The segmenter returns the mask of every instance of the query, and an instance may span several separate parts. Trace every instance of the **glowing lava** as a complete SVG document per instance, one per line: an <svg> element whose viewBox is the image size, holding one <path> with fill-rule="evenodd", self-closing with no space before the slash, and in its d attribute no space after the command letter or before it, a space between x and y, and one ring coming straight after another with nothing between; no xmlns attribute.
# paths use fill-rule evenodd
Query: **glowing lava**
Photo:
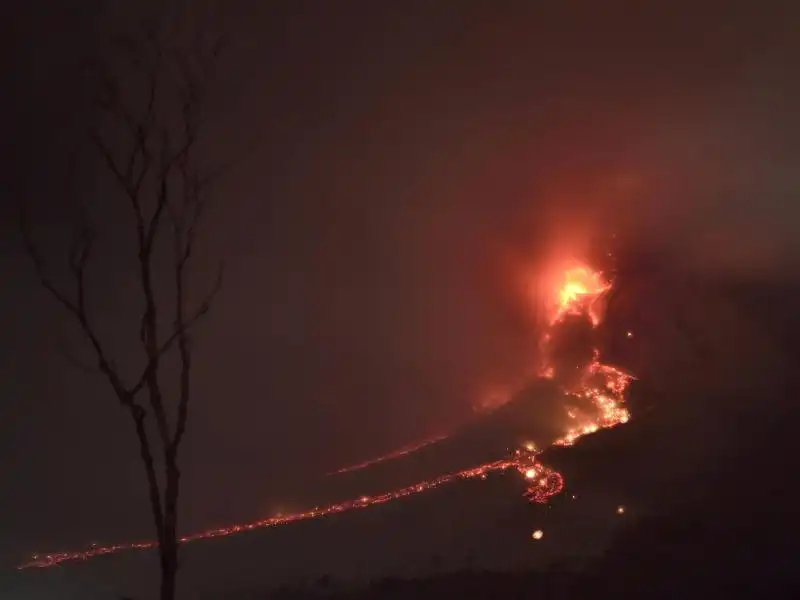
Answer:
<svg viewBox="0 0 800 600"><path fill-rule="evenodd" d="M605 280L601 272L595 271L584 265L577 265L563 271L557 289L557 293L548 307L550 327L561 321L568 315L587 316L595 326L599 324L602 318L597 304L604 294L611 289L611 283Z"/></svg>
<svg viewBox="0 0 800 600"><path fill-rule="evenodd" d="M595 415L580 414L573 409L568 409L568 417L579 420L580 424L570 428L555 444L562 446L572 445L582 436L594 433L601 429L627 423L630 418L629 411L624 406L624 393L634 377L615 367L600 362L600 351L593 347L591 361L582 369L576 382L564 390L565 394L580 400L587 400L595 409ZM603 298L613 285L603 278L602 274L582 265L564 270L559 289L549 301L548 322L540 344L543 362L540 373L542 377L553 378L557 370L551 355L551 349L554 338L558 335L558 330L568 318L585 318L596 328L602 321Z"/></svg>
<svg viewBox="0 0 800 600"><path fill-rule="evenodd" d="M370 466L395 459L415 452L425 447L446 439L449 435L439 435L434 437L410 446L405 447L387 454L358 463L341 468L327 473L328 476L361 470Z"/></svg>
<svg viewBox="0 0 800 600"><path fill-rule="evenodd" d="M489 473L514 468L521 474L527 485L524 497L534 503L546 503L564 489L564 479L561 474L545 466L536 459L540 451L531 442L506 458L461 471L447 474L375 496L362 496L356 499L287 515L276 516L254 522L207 530L182 537L180 543L220 537L312 519L377 505L418 494L458 480L487 478ZM554 445L571 446L582 436L627 422L631 416L623 403L625 390L633 377L617 368L600 363L599 350L594 349L592 359L581 371L575 383L563 390L567 398L572 397L594 407L592 411L581 411L566 407L567 415L575 424ZM541 372L542 376L553 376L556 366L549 361L548 350L553 339L559 335L558 327L568 318L585 318L595 327L602 321L602 298L612 285L601 274L582 264L564 270L549 302L547 326L541 341L544 362ZM17 568L48 567L71 561L80 561L124 551L153 549L157 545L153 540L100 547L93 546L86 550L33 555L30 560ZM351 471L408 454L443 438L442 436L418 445L336 471L340 473ZM543 538L542 530L535 530L532 537L537 540ZM618 507L618 514L624 513L624 507Z"/></svg>
<svg viewBox="0 0 800 600"><path fill-rule="evenodd" d="M533 461L533 456L527 456L524 460L519 453L515 453L512 457L457 472L447 474L393 491L369 497L363 496L356 499L292 514L276 516L249 523L229 525L225 527L203 531L180 538L179 542L182 543L228 536L239 533L277 526L341 513L357 509L361 509L422 493L455 481L479 478L486 479L489 473L518 467L523 460ZM157 546L155 540L142 542L124 543L104 547L94 546L85 550L44 554L34 554L28 562L19 566L19 569L38 567L49 567L72 561L80 561L124 551L153 549Z"/></svg>

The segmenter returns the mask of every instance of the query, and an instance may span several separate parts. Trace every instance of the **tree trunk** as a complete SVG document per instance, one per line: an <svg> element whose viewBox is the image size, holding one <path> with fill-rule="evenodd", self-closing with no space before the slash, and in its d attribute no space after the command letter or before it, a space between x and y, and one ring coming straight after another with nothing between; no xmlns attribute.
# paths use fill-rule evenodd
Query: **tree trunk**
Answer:
<svg viewBox="0 0 800 600"><path fill-rule="evenodd" d="M177 556L177 549L175 543L165 542L160 550L161 568L160 600L175 600L176 594Z"/></svg>
<svg viewBox="0 0 800 600"><path fill-rule="evenodd" d="M177 503L179 488L180 471L177 467L174 456L168 456L167 460L164 505L163 537L160 549L161 578L160 600L175 600L176 594L176 578L178 567L177 509Z"/></svg>

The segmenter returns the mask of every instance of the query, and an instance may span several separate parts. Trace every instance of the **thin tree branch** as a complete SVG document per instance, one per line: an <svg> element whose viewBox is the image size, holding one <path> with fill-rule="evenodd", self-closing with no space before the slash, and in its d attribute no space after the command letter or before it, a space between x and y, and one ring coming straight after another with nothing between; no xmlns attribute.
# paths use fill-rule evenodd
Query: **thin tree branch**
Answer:
<svg viewBox="0 0 800 600"><path fill-rule="evenodd" d="M222 288L224 266L220 265L219 271L212 289L207 296L198 307L185 322L182 328L173 330L169 337L160 346L155 360L149 360L137 383L128 391L135 396L144 386L147 378L152 371L157 360L167 354L177 341L182 332L187 332L209 312L214 299Z"/></svg>
<svg viewBox="0 0 800 600"><path fill-rule="evenodd" d="M131 406L133 399L126 389L112 361L108 356L98 336L89 321L86 304L85 277L86 268L91 254L91 234L82 233L84 240L70 255L70 267L77 284L77 300L71 300L68 295L55 286L47 274L45 264L33 240L25 213L21 212L19 224L26 250L34 265L35 271L41 284L76 320L93 348L98 364L98 368L108 379L121 403L126 406ZM85 232L89 231L85 225Z"/></svg>
<svg viewBox="0 0 800 600"><path fill-rule="evenodd" d="M189 327L201 318L209 313L214 300L222 288L224 267L221 263L213 286L198 308L188 320L177 337L181 349L182 367L182 377L186 378L185 383L187 391L189 383L188 377L191 366L190 346L188 336ZM186 416L188 408L189 395L187 392L180 400L176 425L171 444L175 453L185 432L186 422Z"/></svg>
<svg viewBox="0 0 800 600"><path fill-rule="evenodd" d="M60 336L56 344L56 348L59 354L78 371L87 375L103 375L102 371L95 365L88 364L80 359L73 353L69 347L69 343Z"/></svg>
<svg viewBox="0 0 800 600"><path fill-rule="evenodd" d="M140 118L133 117L115 91L116 87L113 82L108 86L112 93L106 107L112 115L117 115L132 133L132 146L128 154L127 165L124 169L118 164L109 148L95 130L90 131L90 136L101 156L126 195L133 210L138 251L139 273L145 307L140 326L140 336L148 361L144 382L149 390L150 403L162 443L167 445L169 437L168 426L158 379L158 361L160 356L158 345L158 319L152 271L153 246L163 208L167 200L167 184L169 168L162 169L159 173L158 182L157 203L152 215L146 219L142 199L143 186L152 165L152 153L148 146L156 125L155 118L161 62L161 52L156 48L155 62L147 70L147 98L144 113ZM138 393L142 386L137 386L133 389ZM137 162L142 162L136 173Z"/></svg>
<svg viewBox="0 0 800 600"><path fill-rule="evenodd" d="M183 146L173 155L168 147L164 148L162 154L163 161L157 181L156 205L153 213L146 227L138 227L140 275L146 308L142 321L141 336L148 359L148 366L144 374L144 383L148 387L151 404L165 452L172 446L168 422L158 381L159 362L161 354L158 344L158 328L157 307L153 285L152 268L153 245L162 215L169 204L170 194L170 179L173 168L178 161L183 162L195 140L191 126L187 125ZM138 193L132 199L138 216L142 213ZM178 341L187 333L180 324L175 330ZM191 111L191 96L184 107L184 115Z"/></svg>

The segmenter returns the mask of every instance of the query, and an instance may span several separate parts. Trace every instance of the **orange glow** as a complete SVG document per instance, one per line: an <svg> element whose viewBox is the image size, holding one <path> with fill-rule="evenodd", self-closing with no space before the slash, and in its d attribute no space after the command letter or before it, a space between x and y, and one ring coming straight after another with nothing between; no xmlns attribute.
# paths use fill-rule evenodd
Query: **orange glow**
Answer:
<svg viewBox="0 0 800 600"><path fill-rule="evenodd" d="M567 418L580 421L578 425L570 428L553 444L557 446L572 446L582 437L603 429L626 423L630 420L630 414L623 404L625 392L633 377L618 368L601 363L599 350L595 348L593 359L581 374L578 384L574 387L564 390L565 394L590 401L597 411L593 418L578 419L578 414L572 409L566 408ZM555 279L557 286L549 292L550 298L545 300L548 311L547 327L539 343L543 361L540 376L552 379L555 373L555 366L549 359L549 345L553 337L553 329L568 316L578 316L588 318L595 327L602 322L602 303L605 295L612 287L611 282L605 280L601 272L593 270L585 265L577 264L563 270ZM544 479L544 487L550 491L549 497L560 492L563 487L563 480L560 474L551 471ZM526 497L535 501L542 498L541 491L533 487L526 492Z"/></svg>
<svg viewBox="0 0 800 600"><path fill-rule="evenodd" d="M410 446L405 447L387 454L329 472L327 475L335 475L364 469L370 466L405 456L430 445L434 444L447 438L447 435L439 435Z"/></svg>
<svg viewBox="0 0 800 600"><path fill-rule="evenodd" d="M274 527L300 521L323 517L358 509L363 509L425 492L451 482L478 478L485 479L490 472L504 471L510 468L517 468L524 462L532 460L530 456L516 453L512 457L456 472L447 474L406 487L374 496L362 496L356 499L287 515L278 515L250 523L236 524L183 536L178 540L182 544L207 539L219 538L254 530ZM155 549L157 545L155 541L141 541L143 542L124 543L103 547L93 546L85 550L32 555L29 561L19 566L19 569L51 567L67 562L84 561L97 557L126 551Z"/></svg>
<svg viewBox="0 0 800 600"><path fill-rule="evenodd" d="M583 315L588 316L594 326L598 325L602 319L602 308L599 301L606 292L611 289L611 283L606 280L601 272L592 269L586 265L574 261L568 266L557 270L555 274L551 273L544 276L544 297L538 300L544 302L547 324L551 326L559 322L568 315ZM543 339L544 344L549 340Z"/></svg>
<svg viewBox="0 0 800 600"><path fill-rule="evenodd" d="M595 305L598 299L611 288L611 284L603 279L603 273L595 271L584 265L578 265L565 270L561 275L554 302L554 308L550 308L549 324L552 325L561 320L567 315L587 315L595 326L599 324L602 317Z"/></svg>
<svg viewBox="0 0 800 600"><path fill-rule="evenodd" d="M516 469L529 485L523 494L530 502L544 504L563 491L565 484L562 475L538 461L539 450L530 441L506 458L453 473L446 474L405 487L373 496L361 496L356 499L286 515L279 515L253 522L212 529L180 537L180 544L220 537L312 519L358 509L362 509L415 495L458 480L475 479L485 480L491 472ZM633 379L631 375L600 361L599 351L595 350L593 360L583 371L577 385L563 391L565 395L589 401L595 409L595 416L579 415L565 405L565 409L575 426L569 429L554 444L558 446L572 446L583 436L628 422L630 415L623 403L625 390ZM595 325L601 322L600 302L611 286L600 273L580 264L565 270L557 277L558 284L549 291L552 310L548 316L548 327L541 340L544 358L542 377L553 377L554 366L547 362L547 346L552 336L552 329L567 315L585 316ZM153 540L104 546L92 546L86 550L34 555L18 568L49 567L72 561L80 561L124 551L154 549L158 545ZM375 459L340 469L334 473L352 471L405 455L444 438L438 437ZM535 530L531 537L537 541L543 537L542 530ZM626 508L619 506L616 513L623 514Z"/></svg>

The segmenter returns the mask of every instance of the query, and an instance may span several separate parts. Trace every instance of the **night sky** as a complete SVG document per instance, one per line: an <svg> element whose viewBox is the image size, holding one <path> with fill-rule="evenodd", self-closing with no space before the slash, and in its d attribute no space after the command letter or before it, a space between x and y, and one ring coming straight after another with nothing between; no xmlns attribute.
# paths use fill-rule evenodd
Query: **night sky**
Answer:
<svg viewBox="0 0 800 600"><path fill-rule="evenodd" d="M202 241L200 272L212 278L217 256L226 260L225 288L199 332L190 428L184 451L184 529L263 516L329 470L449 430L473 417L473 406L529 368L536 341L526 283L544 253L555 245L578 250L613 229L633 247L646 243L697 273L749 281L787 277L800 263L800 171L797 3L744 1L647 3L637 2L459 2L230 2L216 20L233 41L222 63L209 115L208 153L223 158L248 150L217 190ZM99 51L104 34L134 20L142 3L34 1L2 9L4 75L1 257L5 287L0 358L0 459L0 558L4 567L33 551L149 536L150 524L133 430L104 380L72 367L63 353L87 356L72 323L38 286L14 227L14 208L21 200L34 208L49 256L59 256L69 209L62 182L74 136L81 130L85 92L74 67L83 54ZM97 263L93 288L99 321L121 365L136 360L123 342L136 304L131 267L122 257L127 205L114 196L97 164L86 161L80 192L96 201L108 226L108 250Z"/></svg>

